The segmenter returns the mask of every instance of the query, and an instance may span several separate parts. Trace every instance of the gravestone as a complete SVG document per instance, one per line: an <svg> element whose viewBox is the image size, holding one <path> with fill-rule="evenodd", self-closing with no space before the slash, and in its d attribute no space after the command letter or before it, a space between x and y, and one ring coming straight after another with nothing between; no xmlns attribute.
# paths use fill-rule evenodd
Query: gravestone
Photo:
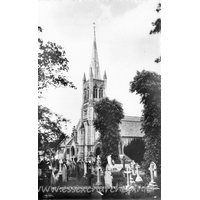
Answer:
<svg viewBox="0 0 200 200"><path fill-rule="evenodd" d="M96 185L99 185L97 186L102 185L101 180L101 171L100 158L98 154L97 159L97 164L96 168L97 172L97 180Z"/></svg>
<svg viewBox="0 0 200 200"><path fill-rule="evenodd" d="M59 161L59 174L62 174L62 164L63 162L61 158Z"/></svg>
<svg viewBox="0 0 200 200"><path fill-rule="evenodd" d="M150 189L155 190L159 189L158 185L156 184L155 180L157 177L157 167L155 163L153 162L151 162L150 165L149 169L150 171L151 180L148 186Z"/></svg>
<svg viewBox="0 0 200 200"><path fill-rule="evenodd" d="M135 165L136 171L136 177L135 182L142 182L143 181L140 175L139 174L139 168L140 168L139 164L137 164Z"/></svg>
<svg viewBox="0 0 200 200"><path fill-rule="evenodd" d="M107 163L104 179L105 179L105 186L109 188L112 187L112 180L113 178L111 174L111 155L107 156L108 165Z"/></svg>
<svg viewBox="0 0 200 200"><path fill-rule="evenodd" d="M77 182L79 180L80 176L80 169L79 162L76 162L75 166L76 180Z"/></svg>
<svg viewBox="0 0 200 200"><path fill-rule="evenodd" d="M62 181L62 166L63 162L61 158L59 161L59 167L58 178L58 182L61 183Z"/></svg>
<svg viewBox="0 0 200 200"><path fill-rule="evenodd" d="M105 182L105 186L109 188L113 187L112 186L112 180L113 178L111 174L111 169L109 168L107 168L105 172L105 177L104 175Z"/></svg>
<svg viewBox="0 0 200 200"><path fill-rule="evenodd" d="M88 173L87 171L88 185L91 186L92 186L92 167L91 163L87 163L88 166L87 167Z"/></svg>
<svg viewBox="0 0 200 200"><path fill-rule="evenodd" d="M130 164L131 171L130 180L130 184L133 185L135 184L134 177L136 175L135 170L135 163L133 159L132 162Z"/></svg>
<svg viewBox="0 0 200 200"><path fill-rule="evenodd" d="M127 168L126 169L124 172L127 176L127 187L131 186L130 185L130 178L131 172L129 167Z"/></svg>
<svg viewBox="0 0 200 200"><path fill-rule="evenodd" d="M136 164L134 160L132 160L130 164L131 169L132 171L132 175L135 176L136 175L135 168L135 164Z"/></svg>
<svg viewBox="0 0 200 200"><path fill-rule="evenodd" d="M87 170L87 166L86 162L82 163L84 164L84 173L83 177L86 178Z"/></svg>
<svg viewBox="0 0 200 200"><path fill-rule="evenodd" d="M123 168L121 169L125 170L125 160L126 160L124 155L122 159L123 163Z"/></svg>
<svg viewBox="0 0 200 200"><path fill-rule="evenodd" d="M63 164L62 175L62 182L67 182L68 180L68 173L67 175L68 172L66 163Z"/></svg>

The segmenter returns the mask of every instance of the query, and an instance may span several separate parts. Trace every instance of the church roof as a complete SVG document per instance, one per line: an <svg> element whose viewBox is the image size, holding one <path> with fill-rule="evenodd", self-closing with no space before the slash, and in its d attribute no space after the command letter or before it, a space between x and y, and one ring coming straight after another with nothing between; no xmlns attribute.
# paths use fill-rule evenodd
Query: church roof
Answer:
<svg viewBox="0 0 200 200"><path fill-rule="evenodd" d="M73 137L70 137L68 140L68 142L67 140L65 144L67 145L71 145L73 140Z"/></svg>
<svg viewBox="0 0 200 200"><path fill-rule="evenodd" d="M124 121L141 121L142 118L137 116L126 116L121 120Z"/></svg>
<svg viewBox="0 0 200 200"><path fill-rule="evenodd" d="M141 132L141 117L131 116L125 116L123 120L122 118L122 123L120 125L121 132L120 132L122 137L143 137L144 135L145 134Z"/></svg>

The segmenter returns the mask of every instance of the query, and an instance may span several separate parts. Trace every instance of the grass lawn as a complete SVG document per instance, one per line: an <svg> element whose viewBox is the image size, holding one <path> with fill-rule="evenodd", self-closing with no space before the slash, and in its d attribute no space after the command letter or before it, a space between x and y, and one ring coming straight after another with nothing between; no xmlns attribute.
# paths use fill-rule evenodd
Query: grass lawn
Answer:
<svg viewBox="0 0 200 200"><path fill-rule="evenodd" d="M117 192L112 192L108 191L103 193L103 197L96 191L88 192L86 191L87 190L79 192L75 191L71 192L67 191L68 192L58 191L49 191L50 194L52 194L55 200L76 199L82 199L80 200L89 199L107 199L116 200L120 199L120 200L124 199L145 200L161 200L161 196L160 191L154 192L154 194L150 194L146 192L141 192L141 191L133 193L130 195L124 193L119 191ZM83 178L83 176L80 180L76 180L74 176L69 179L71 180L66 183L62 183L55 185L58 187L82 187L89 186L89 183L87 178ZM38 198L41 199L45 199L44 195L49 193L47 192L42 191L38 192ZM97 181L96 176L94 176L91 181L91 186L95 185ZM43 184L39 184L39 186L44 186ZM102 184L103 182L103 176L102 178ZM154 196L158 196L155 199Z"/></svg>

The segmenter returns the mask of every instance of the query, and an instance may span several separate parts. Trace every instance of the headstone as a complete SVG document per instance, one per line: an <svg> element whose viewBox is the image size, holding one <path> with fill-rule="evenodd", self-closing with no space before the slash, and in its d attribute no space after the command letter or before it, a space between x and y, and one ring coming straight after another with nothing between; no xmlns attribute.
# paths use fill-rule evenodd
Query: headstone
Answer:
<svg viewBox="0 0 200 200"><path fill-rule="evenodd" d="M156 181L153 180L158 177L156 177L155 178L155 170L157 170L156 164L153 162L151 162L150 165L149 169L150 171L151 181L152 183ZM156 175L157 176L157 173Z"/></svg>
<svg viewBox="0 0 200 200"><path fill-rule="evenodd" d="M59 174L62 174L62 164L63 162L61 158L59 161Z"/></svg>
<svg viewBox="0 0 200 200"><path fill-rule="evenodd" d="M136 182L142 182L142 179L139 174L139 168L140 168L139 164L136 164L135 169L136 167L136 176L137 174L135 181Z"/></svg>
<svg viewBox="0 0 200 200"><path fill-rule="evenodd" d="M104 179L105 179L105 186L108 187L112 187L112 180L113 178L111 174L111 164L112 166L111 159L111 155L107 156L108 165L107 163Z"/></svg>
<svg viewBox="0 0 200 200"><path fill-rule="evenodd" d="M130 178L131 172L129 167L125 169L127 170L124 171L125 174L127 174L127 187L131 186L130 185Z"/></svg>
<svg viewBox="0 0 200 200"><path fill-rule="evenodd" d="M97 159L97 164L96 168L97 172L97 180L96 185L102 185L101 180L101 171L100 158L98 154Z"/></svg>
<svg viewBox="0 0 200 200"><path fill-rule="evenodd" d="M92 167L90 163L88 163L88 171L87 175L88 179L88 185L91 186L92 186Z"/></svg>
<svg viewBox="0 0 200 200"><path fill-rule="evenodd" d="M54 173L56 172L56 168L53 168L51 178L51 186L55 186L58 181L58 173Z"/></svg>
<svg viewBox="0 0 200 200"><path fill-rule="evenodd" d="M125 157L124 155L122 159L123 161L123 168L125 171Z"/></svg>
<svg viewBox="0 0 200 200"><path fill-rule="evenodd" d="M92 162L91 165L91 172L94 176L94 167Z"/></svg>
<svg viewBox="0 0 200 200"><path fill-rule="evenodd" d="M107 156L107 161L109 166L111 167L112 163L111 159L111 155Z"/></svg>
<svg viewBox="0 0 200 200"><path fill-rule="evenodd" d="M80 176L80 169L78 161L75 165L75 169L76 177L76 181L78 181Z"/></svg>
<svg viewBox="0 0 200 200"><path fill-rule="evenodd" d="M42 169L39 169L38 167L38 176L41 176L42 174Z"/></svg>
<svg viewBox="0 0 200 200"><path fill-rule="evenodd" d="M104 175L105 182L105 186L109 188L113 187L112 186L112 180L113 178L111 174L111 169L109 168L107 168L105 172L105 177Z"/></svg>
<svg viewBox="0 0 200 200"><path fill-rule="evenodd" d="M130 183L131 185L135 184L134 177L136 175L135 170L135 163L133 159L132 162L130 164L131 171L130 178Z"/></svg>
<svg viewBox="0 0 200 200"><path fill-rule="evenodd" d="M157 167L155 163L153 162L151 162L150 165L149 169L150 171L151 180L148 186L150 188L153 190L155 190L159 189L159 188L155 181L155 178L157 178Z"/></svg>
<svg viewBox="0 0 200 200"><path fill-rule="evenodd" d="M61 183L62 181L62 166L63 162L61 158L59 161L59 165L58 178L58 182Z"/></svg>
<svg viewBox="0 0 200 200"><path fill-rule="evenodd" d="M68 175L67 172L68 174L68 172L66 163L63 164L62 175L62 180L63 182L67 182L68 178L67 179Z"/></svg>
<svg viewBox="0 0 200 200"><path fill-rule="evenodd" d="M87 166L86 162L82 163L84 164L84 173L83 177L85 178L87 173Z"/></svg>
<svg viewBox="0 0 200 200"><path fill-rule="evenodd" d="M130 176L130 185L134 185L135 183L134 179L131 173Z"/></svg>
<svg viewBox="0 0 200 200"><path fill-rule="evenodd" d="M100 156L98 154L97 157L97 166L100 166L101 162L100 160Z"/></svg>
<svg viewBox="0 0 200 200"><path fill-rule="evenodd" d="M135 164L136 164L134 160L132 160L132 162L130 164L131 169L133 177L134 176L136 175L135 168Z"/></svg>

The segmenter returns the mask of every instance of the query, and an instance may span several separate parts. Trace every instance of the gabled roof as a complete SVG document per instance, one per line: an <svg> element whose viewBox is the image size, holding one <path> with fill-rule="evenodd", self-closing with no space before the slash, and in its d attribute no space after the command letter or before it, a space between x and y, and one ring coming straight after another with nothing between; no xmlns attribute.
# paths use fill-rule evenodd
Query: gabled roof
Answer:
<svg viewBox="0 0 200 200"><path fill-rule="evenodd" d="M70 137L68 141L66 141L66 145L71 145L73 141L73 138L75 137L71 137L71 139Z"/></svg>
<svg viewBox="0 0 200 200"><path fill-rule="evenodd" d="M145 134L141 132L141 117L131 116L125 116L124 119L122 119L120 126L121 132L121 136L124 137L143 137L144 135Z"/></svg>
<svg viewBox="0 0 200 200"><path fill-rule="evenodd" d="M121 120L124 121L139 121L140 122L142 118L137 116L126 116Z"/></svg>

